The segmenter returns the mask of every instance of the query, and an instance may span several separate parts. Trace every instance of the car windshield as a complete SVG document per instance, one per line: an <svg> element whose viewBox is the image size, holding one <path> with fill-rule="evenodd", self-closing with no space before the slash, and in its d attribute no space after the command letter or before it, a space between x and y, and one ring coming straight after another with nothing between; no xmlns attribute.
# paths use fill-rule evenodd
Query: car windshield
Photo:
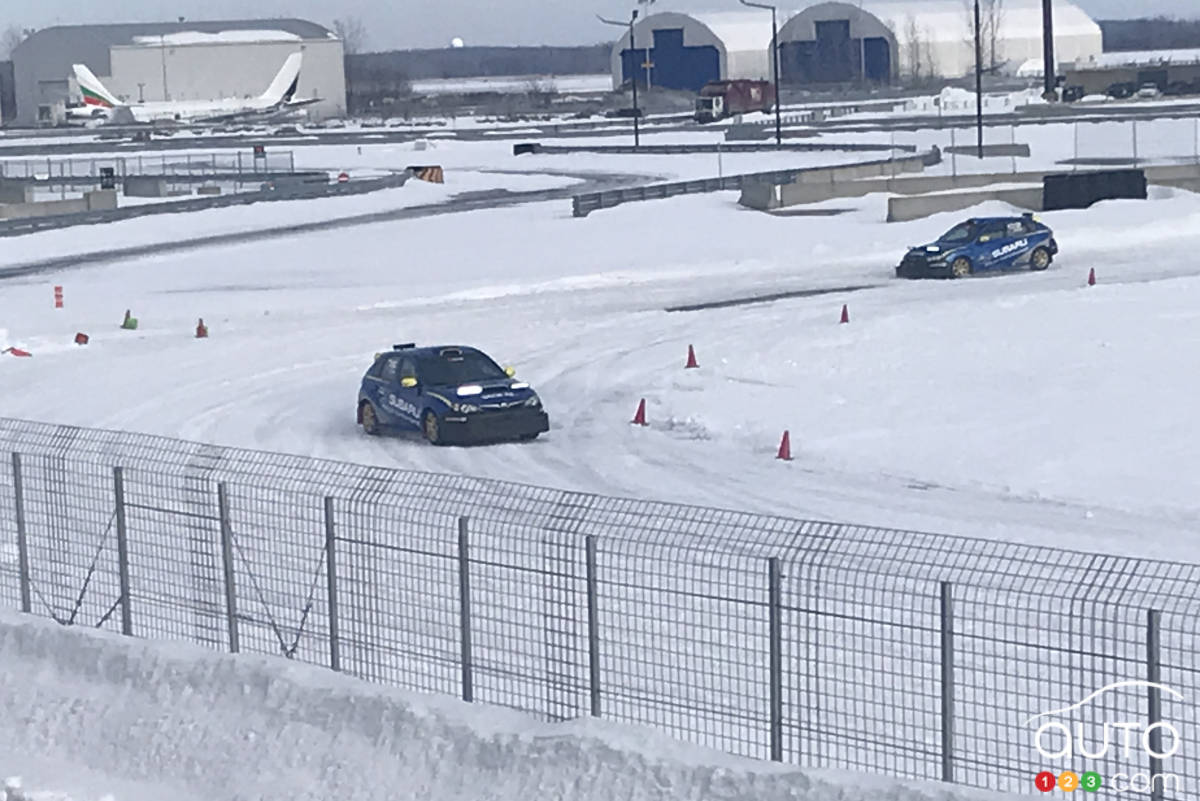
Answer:
<svg viewBox="0 0 1200 801"><path fill-rule="evenodd" d="M938 241L946 243L965 242L971 240L973 227L971 223L961 223L948 231L940 237Z"/></svg>
<svg viewBox="0 0 1200 801"><path fill-rule="evenodd" d="M506 378L506 373L491 359L477 351L447 350L436 356L429 356L421 359L418 364L418 377L423 383L431 385L455 385L490 380Z"/></svg>

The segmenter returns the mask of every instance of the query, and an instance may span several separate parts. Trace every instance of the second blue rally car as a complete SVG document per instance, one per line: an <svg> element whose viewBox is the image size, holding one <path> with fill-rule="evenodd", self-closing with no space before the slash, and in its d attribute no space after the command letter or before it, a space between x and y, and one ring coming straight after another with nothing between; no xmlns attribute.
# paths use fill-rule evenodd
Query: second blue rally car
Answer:
<svg viewBox="0 0 1200 801"><path fill-rule="evenodd" d="M1027 267L1036 271L1048 269L1058 251L1053 231L1030 214L1017 217L973 218L957 225L931 244L911 248L896 269L896 277L907 278L939 277L962 278L975 273L1010 270Z"/></svg>
<svg viewBox="0 0 1200 801"><path fill-rule="evenodd" d="M536 392L526 382L515 380L513 368L502 368L484 353L474 348L459 346L417 347L412 344L395 345L392 351L378 354L362 380L358 395L357 420L367 434L378 434L390 431L419 431L433 445L515 439L533 439L549 429L548 417Z"/></svg>

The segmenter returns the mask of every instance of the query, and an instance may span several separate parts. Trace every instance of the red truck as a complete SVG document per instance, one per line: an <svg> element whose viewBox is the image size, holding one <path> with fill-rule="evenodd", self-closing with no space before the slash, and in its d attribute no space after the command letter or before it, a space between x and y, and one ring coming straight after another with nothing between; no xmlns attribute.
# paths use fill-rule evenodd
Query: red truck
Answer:
<svg viewBox="0 0 1200 801"><path fill-rule="evenodd" d="M775 95L772 83L762 80L736 79L709 82L701 90L696 100L695 119L701 123L711 122L741 113L757 111L769 111L774 107Z"/></svg>

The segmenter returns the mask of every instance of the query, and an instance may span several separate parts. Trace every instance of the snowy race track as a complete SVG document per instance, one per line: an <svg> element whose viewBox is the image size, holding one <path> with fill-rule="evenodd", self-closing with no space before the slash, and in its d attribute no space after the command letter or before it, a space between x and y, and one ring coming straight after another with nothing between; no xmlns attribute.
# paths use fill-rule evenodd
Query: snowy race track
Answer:
<svg viewBox="0 0 1200 801"><path fill-rule="evenodd" d="M836 217L773 217L739 209L733 193L632 205L573 220L567 201L384 223L190 251L6 280L0 293L0 348L20 344L35 358L0 360L0 414L428 470L809 517L1172 558L1200 558L1200 545L1188 538L1200 514L1200 430L1192 425L1195 353L1200 343L1200 197L1157 189L1152 203L1113 202L1089 210L1044 215L1058 233L1063 255L1049 272L955 282L899 282L890 273L906 245L930 240L959 215L885 226L882 197L836 203L852 210ZM553 431L533 444L438 450L415 440L366 438L355 427L353 405L359 379L373 353L399 341L475 344L518 369L543 394ZM866 286L870 288L703 311L669 313L668 306L781 292ZM159 238L185 235L204 218L156 221ZM772 458L782 430L790 429L797 460L785 464ZM627 424L640 397L648 401L651 425L644 430ZM702 369L682 370L687 344L695 344ZM125 308L141 320L138 332L117 330ZM66 309L53 310L51 286L65 286ZM212 332L206 341L191 338L200 316ZM107 232L89 232L89 249L105 248ZM92 336L86 349L71 344L76 330ZM837 325L841 304L849 303L851 325ZM18 248L4 263L28 260ZM1084 287L1093 266L1100 285Z"/></svg>

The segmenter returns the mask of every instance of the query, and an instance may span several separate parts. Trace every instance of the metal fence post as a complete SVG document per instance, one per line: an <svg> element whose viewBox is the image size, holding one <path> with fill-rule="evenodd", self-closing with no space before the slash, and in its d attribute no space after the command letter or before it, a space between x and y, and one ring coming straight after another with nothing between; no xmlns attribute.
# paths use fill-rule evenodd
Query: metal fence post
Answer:
<svg viewBox="0 0 1200 801"><path fill-rule="evenodd" d="M1138 128L1136 119L1131 122L1132 130L1133 156L1133 162L1135 166L1138 162L1138 139L1137 132Z"/></svg>
<svg viewBox="0 0 1200 801"><path fill-rule="evenodd" d="M1148 687L1148 726L1153 728L1149 729L1149 775L1151 779L1151 801L1163 801L1164 782L1156 779L1162 775L1162 760L1153 754L1163 754L1162 729L1154 725L1162 722L1162 703L1161 692L1157 685L1161 684L1161 611L1149 610L1147 616L1146 656L1147 660L1147 681L1152 685Z"/></svg>
<svg viewBox="0 0 1200 801"><path fill-rule="evenodd" d="M330 645L330 667L335 671L340 671L339 616L337 594L337 577L335 540L334 497L326 496L324 503L324 509L326 544L326 562L328 605L328 625Z"/></svg>
<svg viewBox="0 0 1200 801"><path fill-rule="evenodd" d="M957 168L957 155L956 132L956 128L952 125L950 130L951 138L950 152L951 156L952 174L952 178L957 178L958 173Z"/></svg>
<svg viewBox="0 0 1200 801"><path fill-rule="evenodd" d="M468 517L462 515L458 522L458 550L460 606L461 660L462 699L468 702L473 701L473 676L471 656L470 584Z"/></svg>
<svg viewBox="0 0 1200 801"><path fill-rule="evenodd" d="M590 691L590 714L595 717L600 717L602 713L601 704L601 672L598 601L598 576L596 539L594 535L586 535L586 568L588 627L588 647Z"/></svg>
<svg viewBox="0 0 1200 801"><path fill-rule="evenodd" d="M941 645L941 682L942 688L941 711L942 724L941 741L942 782L954 782L953 758L954 736L954 630L952 594L952 586L950 582L941 582L940 589Z"/></svg>
<svg viewBox="0 0 1200 801"><path fill-rule="evenodd" d="M133 636L130 589L128 541L123 467L114 467L114 486L118 565L119 577L122 635Z"/></svg>
<svg viewBox="0 0 1200 801"><path fill-rule="evenodd" d="M770 744L770 760L779 762L783 762L783 715L782 638L782 601L780 561L776 556L768 559L769 690Z"/></svg>
<svg viewBox="0 0 1200 801"><path fill-rule="evenodd" d="M20 597L21 612L28 614L32 612L31 595L31 582L28 552L28 544L25 515L21 455L17 452L12 452L12 462L17 538Z"/></svg>
<svg viewBox="0 0 1200 801"><path fill-rule="evenodd" d="M230 517L230 508L227 485L223 482L218 485L218 499L225 592L227 625L230 653L240 652L234 555L233 550L233 535Z"/></svg>

